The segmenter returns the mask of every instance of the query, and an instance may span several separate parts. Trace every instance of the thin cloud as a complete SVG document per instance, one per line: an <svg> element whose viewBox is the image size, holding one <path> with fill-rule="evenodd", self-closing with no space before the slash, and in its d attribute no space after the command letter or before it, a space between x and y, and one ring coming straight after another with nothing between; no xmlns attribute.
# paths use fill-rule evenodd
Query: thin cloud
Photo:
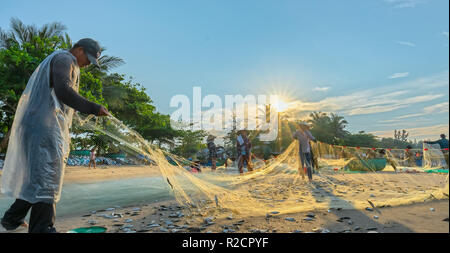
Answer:
<svg viewBox="0 0 450 253"><path fill-rule="evenodd" d="M389 79L393 79L406 77L409 76L410 73L408 72L402 72L400 73L395 73L388 77Z"/></svg>
<svg viewBox="0 0 450 253"><path fill-rule="evenodd" d="M422 0L386 0L384 1L388 3L395 8L413 8L417 6L415 5L426 3L426 1Z"/></svg>
<svg viewBox="0 0 450 253"><path fill-rule="evenodd" d="M448 40L449 36L449 32L445 32L445 31L441 33L443 36L447 37Z"/></svg>
<svg viewBox="0 0 450 253"><path fill-rule="evenodd" d="M381 88L372 89L363 91L358 91L342 96L328 97L316 102L307 102L299 100L292 102L291 109L287 112L290 117L299 117L307 115L312 111L334 112L344 116L349 115L359 115L381 113L392 111L408 107L415 104L434 100L447 95L442 93L432 94L432 88L448 87L449 83L448 71L443 72L429 77L421 78L400 83L393 86L383 86L377 85ZM438 107L441 108L443 104Z"/></svg>
<svg viewBox="0 0 450 253"><path fill-rule="evenodd" d="M424 108L424 112L428 114L431 113L442 113L449 112L449 102L447 101L442 103L429 106Z"/></svg>
<svg viewBox="0 0 450 253"><path fill-rule="evenodd" d="M423 110L423 112L419 113L405 115L394 118L396 119L402 119L418 117L427 115L432 114L448 113L449 111L449 103L448 101L446 102L441 103L426 107Z"/></svg>
<svg viewBox="0 0 450 253"><path fill-rule="evenodd" d="M379 120L378 123L390 123L399 122L402 120L398 119L388 119L386 120Z"/></svg>
<svg viewBox="0 0 450 253"><path fill-rule="evenodd" d="M325 92L331 89L331 87L316 87L312 90L314 91Z"/></svg>
<svg viewBox="0 0 450 253"><path fill-rule="evenodd" d="M414 43L406 41L395 41L396 43L402 45L411 47L415 47L416 45Z"/></svg>
<svg viewBox="0 0 450 253"><path fill-rule="evenodd" d="M423 113L418 113L414 114L409 114L397 117L395 118L398 119L403 119L417 117L422 116L425 114Z"/></svg>
<svg viewBox="0 0 450 253"><path fill-rule="evenodd" d="M378 124L379 127L390 127L394 129L405 129L412 128L416 127L418 123L416 122L421 121L419 122L423 124L426 123L432 124L434 122L430 119L419 118L415 121L403 121L387 123L388 122L384 123Z"/></svg>

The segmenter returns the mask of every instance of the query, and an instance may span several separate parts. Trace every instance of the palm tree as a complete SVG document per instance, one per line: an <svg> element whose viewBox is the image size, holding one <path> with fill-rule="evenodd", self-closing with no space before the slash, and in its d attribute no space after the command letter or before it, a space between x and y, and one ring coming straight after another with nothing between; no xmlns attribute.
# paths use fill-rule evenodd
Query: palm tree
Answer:
<svg viewBox="0 0 450 253"><path fill-rule="evenodd" d="M320 140L330 143L337 144L338 140L344 137L348 132L344 129L348 123L344 118L333 113L330 114L330 117L327 113L319 112L314 112L310 114L310 118L308 121L312 128L312 133Z"/></svg>
<svg viewBox="0 0 450 253"><path fill-rule="evenodd" d="M0 48L10 48L14 43L20 45L27 43L31 44L38 48L39 48L38 39L49 39L55 37L59 38L62 43L60 44L70 42L69 36L64 32L67 28L59 22L54 22L43 25L41 28L38 28L34 25L27 25L23 24L23 22L16 18L11 18L10 22L11 30L7 32L0 30ZM62 45L55 45L55 49L56 47Z"/></svg>
<svg viewBox="0 0 450 253"><path fill-rule="evenodd" d="M330 118L330 128L336 138L342 138L349 132L345 130L344 130L346 126L349 123L341 116L339 116L333 113L331 113Z"/></svg>
<svg viewBox="0 0 450 253"><path fill-rule="evenodd" d="M11 30L7 32L0 30L0 48L9 49L13 44L22 45L26 43L30 43L38 50L40 46L37 40L48 39L57 37L59 42L54 45L54 49L61 48L70 49L72 46L72 41L69 35L64 32L68 29L61 22L54 22L46 24L39 28L34 25L26 25L20 20L16 18L11 18L10 22ZM123 59L113 56L104 55L99 58L100 70L103 71L108 71L125 63ZM92 65L87 71L95 71ZM105 51L106 47L102 47L101 51Z"/></svg>
<svg viewBox="0 0 450 253"><path fill-rule="evenodd" d="M99 58L98 59L100 67L100 72L107 72L113 68L117 67L124 64L125 62L124 60L118 57L112 56L104 55ZM99 71L98 70L94 65L89 65L87 69L87 70L91 72L95 71ZM103 52L103 51L107 49L102 47L101 51Z"/></svg>
<svg viewBox="0 0 450 253"><path fill-rule="evenodd" d="M321 126L328 124L329 120L330 120L327 114L319 111L320 112L314 112L310 113L310 118L307 122L313 127L323 125Z"/></svg>
<svg viewBox="0 0 450 253"><path fill-rule="evenodd" d="M66 26L59 22L54 22L46 24L39 28L34 25L25 25L22 21L17 18L11 18L10 23L11 31L5 31L0 28L0 50L8 50L15 46L38 58L44 58L53 51L60 49L70 49L72 46L72 40L66 32ZM103 79L107 76L107 72L113 68L124 64L123 60L114 56L103 55L99 59L101 68L97 69L92 66L85 70ZM2 109L7 107L12 111L7 111L6 117L12 121L18 100L16 95L22 93L25 83L23 84L17 84L17 88L14 96L8 96L8 94L0 94L5 96L0 96L0 105ZM10 133L10 128L7 133L3 135L0 144L0 150L6 148ZM34 69L30 69L31 73L22 73L22 79L28 79ZM47 42L42 49L42 40Z"/></svg>

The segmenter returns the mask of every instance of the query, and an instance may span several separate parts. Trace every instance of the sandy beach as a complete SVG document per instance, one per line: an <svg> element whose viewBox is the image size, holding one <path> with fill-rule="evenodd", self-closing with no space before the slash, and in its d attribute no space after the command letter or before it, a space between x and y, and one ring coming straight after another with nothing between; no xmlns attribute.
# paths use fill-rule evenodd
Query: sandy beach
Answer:
<svg viewBox="0 0 450 253"><path fill-rule="evenodd" d="M95 210L75 216L63 217L57 217L56 227L59 231L64 232L74 228L94 225L107 227L109 233L132 233L136 232L145 233L196 232L231 233L235 232L246 233L270 232L283 233L300 232L365 233L369 232L390 233L449 233L449 203L448 199L429 199L411 204L387 205L373 209L367 204L368 210L363 208L347 209L321 207L313 211L277 214L268 212L266 216L256 215L252 216L251 211L243 215L228 213L214 216L190 212L184 207L179 205L174 201L168 201L145 205L139 205L127 207L113 207L103 210ZM99 167L95 170L90 170L86 167L68 167L66 171L65 182L93 182L97 181L161 175L157 167L130 166L124 167ZM438 175L419 174L415 175L397 174L396 186L402 186L400 182L407 184L407 180L425 180ZM335 177L350 180L362 180L364 175L339 175ZM380 195L386 187L379 185L380 189L370 189ZM376 183L370 187L377 187Z"/></svg>
<svg viewBox="0 0 450 253"><path fill-rule="evenodd" d="M352 209L330 208L319 206L310 211L281 213L272 210L268 210L266 215L252 215L251 210L244 214L225 212L209 214L202 214L190 211L185 207L177 204L175 200L146 204L122 207L118 206L66 216L57 216L55 227L60 232L66 232L77 227L103 226L107 228L107 233L175 233L179 232L218 233L306 233L310 232L339 233L449 233L449 203L448 198L432 199L417 201L411 204L385 205L374 209L367 203L368 210L361 207ZM98 166L95 170L83 166L67 167L64 184L79 183L91 183L122 179L157 176L161 175L157 167L141 166ZM346 177L347 181L364 179L364 175L337 175L336 179ZM415 176L418 180L437 176L435 175L419 174ZM373 189L378 185L371 185L371 191L381 195L382 186L378 189ZM397 174L399 182L404 180L407 175Z"/></svg>
<svg viewBox="0 0 450 253"><path fill-rule="evenodd" d="M107 180L114 180L130 178L149 177L162 175L161 174L157 166L138 166L140 165L132 166L114 166L98 165L95 170L92 166L90 169L86 166L67 166L65 170L64 183L86 183L99 182Z"/></svg>
<svg viewBox="0 0 450 253"><path fill-rule="evenodd" d="M72 217L56 217L56 227L58 231L63 232L79 227L87 227L93 225L106 227L108 233L168 233L187 232L210 233L306 233L310 232L323 233L441 233L449 233L449 200L439 200L394 207L388 207L380 209L380 213L375 211L349 210L317 210L313 212L306 212L278 215L274 214L270 217L250 216L246 217L232 216L225 218L204 217L200 216L188 217L179 217L185 210L174 202L168 202L124 208L119 208L112 211L99 210L95 214L91 213ZM123 215L123 218L109 219L102 216L113 213Z"/></svg>
<svg viewBox="0 0 450 253"><path fill-rule="evenodd" d="M161 174L158 168L154 166L142 166L138 165L134 166L131 165L127 166L114 166L98 165L95 170L93 167L90 168L86 166L66 166L65 170L64 179L64 183L86 183L99 182L109 180L116 180L120 179L131 178L148 177L161 175ZM0 170L0 178L2 174L2 170Z"/></svg>

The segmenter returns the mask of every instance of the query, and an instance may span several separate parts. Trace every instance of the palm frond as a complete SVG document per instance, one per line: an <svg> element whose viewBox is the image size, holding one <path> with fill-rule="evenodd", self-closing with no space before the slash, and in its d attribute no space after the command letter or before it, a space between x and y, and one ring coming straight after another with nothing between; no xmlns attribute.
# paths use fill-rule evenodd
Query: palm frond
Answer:
<svg viewBox="0 0 450 253"><path fill-rule="evenodd" d="M56 36L56 37L60 37L62 36L64 31L67 29L66 26L59 22L51 22L53 23L46 24L40 29L39 34L44 38L48 38Z"/></svg>
<svg viewBox="0 0 450 253"><path fill-rule="evenodd" d="M12 17L10 21L12 30L12 32L18 40L18 42L23 43L27 41L26 39L27 37L27 26L22 23L22 21L17 18Z"/></svg>
<svg viewBox="0 0 450 253"><path fill-rule="evenodd" d="M124 64L125 62L124 60L118 57L105 55L99 58L99 63L102 70L108 71L113 68L115 68Z"/></svg>
<svg viewBox="0 0 450 253"><path fill-rule="evenodd" d="M5 32L0 28L0 48L8 48L8 42L10 38L9 34Z"/></svg>
<svg viewBox="0 0 450 253"><path fill-rule="evenodd" d="M30 43L34 44L36 36L42 39L52 38L54 36L62 38L64 36L63 32L67 29L62 23L58 22L54 22L43 25L41 28L38 28L34 25L25 25L22 21L17 18L11 18L11 34L9 35L9 39L14 38L18 43L22 44L26 43ZM1 41L4 44L5 37L2 35Z"/></svg>

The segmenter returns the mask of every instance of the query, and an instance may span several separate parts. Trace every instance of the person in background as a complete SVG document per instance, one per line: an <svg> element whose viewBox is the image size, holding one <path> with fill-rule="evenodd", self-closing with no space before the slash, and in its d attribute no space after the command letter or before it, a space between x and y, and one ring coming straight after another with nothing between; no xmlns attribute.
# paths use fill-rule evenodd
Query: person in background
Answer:
<svg viewBox="0 0 450 253"><path fill-rule="evenodd" d="M197 171L197 172L201 173L202 172L201 165L201 161L197 159L197 160L194 161L193 166Z"/></svg>
<svg viewBox="0 0 450 253"><path fill-rule="evenodd" d="M417 166L422 167L423 155L421 152L417 151L415 154L415 161Z"/></svg>
<svg viewBox="0 0 450 253"><path fill-rule="evenodd" d="M191 156L190 158L189 156L188 161L190 161L189 166L190 168L190 172L195 173L200 173L201 171L200 166L200 162L199 160L195 160L195 162Z"/></svg>
<svg viewBox="0 0 450 253"><path fill-rule="evenodd" d="M369 150L366 155L366 158L369 159L373 159L377 158L377 154L376 150L369 149Z"/></svg>
<svg viewBox="0 0 450 253"><path fill-rule="evenodd" d="M238 168L241 175L243 171L244 162L246 162L248 171L253 171L253 168L251 160L251 152L252 144L250 140L248 139L247 135L247 131L243 130L239 130L238 133L236 145L238 157Z"/></svg>
<svg viewBox="0 0 450 253"><path fill-rule="evenodd" d="M303 180L307 172L309 181L312 181L312 175L313 163L311 153L311 147L309 142L312 141L316 142L316 139L312 135L307 124L302 122L297 125L297 131L293 134L293 138L299 141L299 157L300 161L298 170Z"/></svg>
<svg viewBox="0 0 450 253"><path fill-rule="evenodd" d="M95 147L91 149L90 154L90 159L88 167L89 165L89 169L91 168L91 164L95 165L94 166L94 169L96 169L96 147Z"/></svg>
<svg viewBox="0 0 450 253"><path fill-rule="evenodd" d="M207 145L209 152L209 159L211 160L211 164L212 164L211 170L214 171L216 170L217 156L217 152L216 147L214 141L214 140L216 137L212 135L209 135L207 138Z"/></svg>
<svg viewBox="0 0 450 253"><path fill-rule="evenodd" d="M436 141L426 141L423 143L430 144L439 144L441 150L444 156L446 161L447 167L449 167L449 140L447 139L445 134L442 134L440 135L441 139Z"/></svg>
<svg viewBox="0 0 450 253"><path fill-rule="evenodd" d="M446 135L445 134L441 134L440 137L442 138L436 141L424 141L424 143L429 144L439 144L440 148L443 149L448 149L449 147L449 142L446 138Z"/></svg>
<svg viewBox="0 0 450 253"><path fill-rule="evenodd" d="M412 146L410 145L409 144L406 148L405 153L405 160L408 166L411 167L415 167L416 165L415 159L415 155L412 150Z"/></svg>

